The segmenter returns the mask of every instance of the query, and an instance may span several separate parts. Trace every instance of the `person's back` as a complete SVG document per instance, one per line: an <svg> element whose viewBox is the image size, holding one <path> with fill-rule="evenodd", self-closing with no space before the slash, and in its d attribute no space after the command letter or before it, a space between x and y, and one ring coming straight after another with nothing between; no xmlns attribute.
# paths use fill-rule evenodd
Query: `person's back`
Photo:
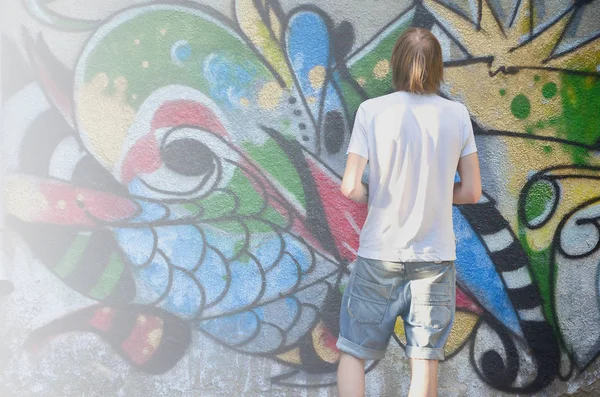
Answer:
<svg viewBox="0 0 600 397"><path fill-rule="evenodd" d="M477 202L481 194L479 167L472 127L467 109L460 103L447 100L437 95L443 75L442 51L437 39L428 30L410 28L399 39L392 53L392 68L396 92L363 102L357 112L354 127L348 149L348 159L341 187L342 193L351 200L368 204L368 215L361 232L357 258L344 293L340 310L340 332L336 346L342 352L337 376L340 397L364 395L364 360L378 360L383 358L398 317L402 317L406 339L405 353L411 360L411 385L409 396L435 396L437 392L437 362L444 359L444 348L454 321L456 271L454 265L456 250L452 221L452 204L468 204ZM360 180L369 161L369 186L365 186ZM461 182L455 182L455 175L458 170Z"/></svg>
<svg viewBox="0 0 600 397"><path fill-rule="evenodd" d="M403 91L398 91L388 95L368 100L362 104L357 113L354 134L364 134L364 137L354 136L348 151L369 159L369 213L362 230L358 255L368 258L391 261L438 261L455 259L455 241L452 226L452 199L456 169L459 158L476 152L469 115L464 105L447 100L435 94L415 94Z"/></svg>

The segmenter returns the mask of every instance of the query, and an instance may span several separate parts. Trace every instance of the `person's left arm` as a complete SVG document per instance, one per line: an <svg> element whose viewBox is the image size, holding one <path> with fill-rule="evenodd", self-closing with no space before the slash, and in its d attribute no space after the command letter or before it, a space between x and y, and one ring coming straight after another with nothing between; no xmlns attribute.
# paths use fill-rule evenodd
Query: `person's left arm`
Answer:
<svg viewBox="0 0 600 397"><path fill-rule="evenodd" d="M344 196L358 203L368 203L368 187L362 182L362 178L368 159L361 156L355 153L349 153L345 170L341 186L341 191Z"/></svg>
<svg viewBox="0 0 600 397"><path fill-rule="evenodd" d="M362 183L362 179L365 168L368 161L369 151L366 122L366 114L362 103L357 111L353 129L347 152L348 155L346 167L341 186L341 191L344 196L358 203L367 203L368 195L368 187Z"/></svg>

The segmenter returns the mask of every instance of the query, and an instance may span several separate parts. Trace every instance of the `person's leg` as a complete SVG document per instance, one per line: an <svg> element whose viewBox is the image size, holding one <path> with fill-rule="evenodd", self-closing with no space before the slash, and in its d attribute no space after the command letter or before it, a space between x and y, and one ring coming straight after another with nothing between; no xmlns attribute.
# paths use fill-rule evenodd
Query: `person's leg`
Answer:
<svg viewBox="0 0 600 397"><path fill-rule="evenodd" d="M400 305L398 284L401 273L394 269L400 265L359 257L356 262L347 285L345 289L340 310L340 331L336 345L341 352L338 373L338 388L340 396L364 396L365 384L365 360L379 360L383 358L389 341L393 332Z"/></svg>
<svg viewBox="0 0 600 397"><path fill-rule="evenodd" d="M455 269L452 262L439 263L408 263L406 267L408 283L405 292L408 298L408 311L403 313L404 325L407 342L405 353L411 360L412 371L409 397L426 397L437 396L437 384L438 362L444 359L444 348L453 324L455 311Z"/></svg>
<svg viewBox="0 0 600 397"><path fill-rule="evenodd" d="M437 360L417 359L412 358L411 361L411 382L408 397L437 397L437 391L438 385L437 378L438 362Z"/></svg>
<svg viewBox="0 0 600 397"><path fill-rule="evenodd" d="M357 358L345 353L341 353L338 369L338 393L340 397L364 397L365 393L365 381L364 360Z"/></svg>

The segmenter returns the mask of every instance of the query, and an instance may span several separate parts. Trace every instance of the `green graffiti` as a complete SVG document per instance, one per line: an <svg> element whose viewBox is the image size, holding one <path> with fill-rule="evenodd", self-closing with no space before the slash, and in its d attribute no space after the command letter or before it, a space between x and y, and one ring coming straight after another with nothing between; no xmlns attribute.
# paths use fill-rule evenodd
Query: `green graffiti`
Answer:
<svg viewBox="0 0 600 397"><path fill-rule="evenodd" d="M110 258L108 265L102 274L98 282L89 293L91 297L99 300L106 298L117 285L120 280L122 272L124 271L125 267L123 260L117 252L113 252Z"/></svg>
<svg viewBox="0 0 600 397"><path fill-rule="evenodd" d="M557 86L555 83L551 82L546 84L545 84L542 89L542 94L544 98L549 99L555 96L557 92Z"/></svg>
<svg viewBox="0 0 600 397"><path fill-rule="evenodd" d="M519 119L525 119L530 116L531 109L531 105L529 100L524 94L519 94L513 98L511 105L511 111L514 116Z"/></svg>
<svg viewBox="0 0 600 397"><path fill-rule="evenodd" d="M273 178L295 197L302 206L306 206L306 200L304 194L304 189L299 175L296 169L286 154L278 144L274 140L269 139L261 146L250 143L242 144L247 151L252 159L258 163Z"/></svg>
<svg viewBox="0 0 600 397"><path fill-rule="evenodd" d="M528 222L532 222L541 216L550 209L550 207L555 199L554 194L554 190L551 185L545 182L538 182L533 184L527 195L525 203L525 217Z"/></svg>
<svg viewBox="0 0 600 397"><path fill-rule="evenodd" d="M538 288L542 302L543 311L546 318L557 336L560 334L554 317L554 313L552 305L552 290L551 285L555 282L551 278L551 272L548 264L552 262L552 250L548 248L540 251L536 251L528 245L526 236L523 231L520 235L520 240L530 260L531 267L530 267L533 278Z"/></svg>
<svg viewBox="0 0 600 397"><path fill-rule="evenodd" d="M570 141L592 146L598 143L600 139L600 130L598 127L598 109L600 109L600 78L563 74L561 78L560 94L562 98L562 104L563 112L558 129L559 137L566 139ZM566 149L571 152L572 159L575 164L584 165L589 162L590 153L586 148L578 147L570 147Z"/></svg>
<svg viewBox="0 0 600 397"><path fill-rule="evenodd" d="M83 256L85 249L88 245L90 240L90 236L86 235L78 234L73 240L70 247L67 251L65 256L60 260L54 268L55 273L62 278L64 278L71 274L77 267L77 265Z"/></svg>
<svg viewBox="0 0 600 397"><path fill-rule="evenodd" d="M413 18L407 18L404 22L399 24L394 31L388 34L367 54L362 56L354 63L352 59L348 62L352 77L361 85L367 94L371 97L382 95L389 93L393 90L392 83L392 75L391 70L385 74L385 65L389 65L390 60L393 48L397 39L411 24Z"/></svg>
<svg viewBox="0 0 600 397"><path fill-rule="evenodd" d="M136 110L156 88L176 84L191 87L203 92L209 92L211 82L206 79L202 65L212 55L218 55L233 65L241 65L255 74L254 78L258 80L271 81L275 79L246 44L224 27L217 25L209 18L191 13L169 10L163 10L135 17L126 23L115 27L110 33L90 54L86 61L85 82L89 82L98 75L106 74L110 81L123 77L127 83L126 101ZM172 59L171 52L175 43L184 39L189 40L189 49L185 62L176 63ZM115 95L116 87L111 84L106 88L106 94ZM208 40L207 37L218 37L218 40ZM114 57L115 52L123 55Z"/></svg>
<svg viewBox="0 0 600 397"><path fill-rule="evenodd" d="M349 83L346 79L340 79L340 86L341 90L343 93L343 99L347 107L348 112L350 115L354 115L358 109L358 108L364 99L357 91L353 85Z"/></svg>
<svg viewBox="0 0 600 397"><path fill-rule="evenodd" d="M524 207L524 219L520 219L518 228L519 232L519 239L530 260L530 266L532 277L539 290L542 301L542 305L545 316L557 336L560 334L554 316L552 293L552 285L554 281L551 277L552 272L550 270L549 265L552 261L553 250L551 245L543 248L539 248L530 246L530 242L527 238L527 232L529 229L526 223L540 225L547 217L551 215L551 209L557 199L556 193L552 185L546 181L539 181L531 186L525 198ZM549 146L545 146L544 151L549 152L553 149Z"/></svg>
<svg viewBox="0 0 600 397"><path fill-rule="evenodd" d="M231 214L234 210L236 206L236 200L233 195L223 192L217 191L201 201L202 209L204 210L202 214L203 219L212 219L217 218ZM197 212L195 204L189 204L188 209L192 211Z"/></svg>

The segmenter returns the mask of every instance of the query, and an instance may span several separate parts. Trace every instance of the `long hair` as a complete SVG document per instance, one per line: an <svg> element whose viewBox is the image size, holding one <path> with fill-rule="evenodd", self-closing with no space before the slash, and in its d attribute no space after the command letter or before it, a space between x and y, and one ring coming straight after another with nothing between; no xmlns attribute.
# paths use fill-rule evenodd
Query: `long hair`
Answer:
<svg viewBox="0 0 600 397"><path fill-rule="evenodd" d="M443 80L443 63L441 46L436 38L429 30L421 28L409 28L398 39L393 49L391 62L393 75L393 83L397 91L406 91L419 94L430 93L437 93Z"/></svg>

